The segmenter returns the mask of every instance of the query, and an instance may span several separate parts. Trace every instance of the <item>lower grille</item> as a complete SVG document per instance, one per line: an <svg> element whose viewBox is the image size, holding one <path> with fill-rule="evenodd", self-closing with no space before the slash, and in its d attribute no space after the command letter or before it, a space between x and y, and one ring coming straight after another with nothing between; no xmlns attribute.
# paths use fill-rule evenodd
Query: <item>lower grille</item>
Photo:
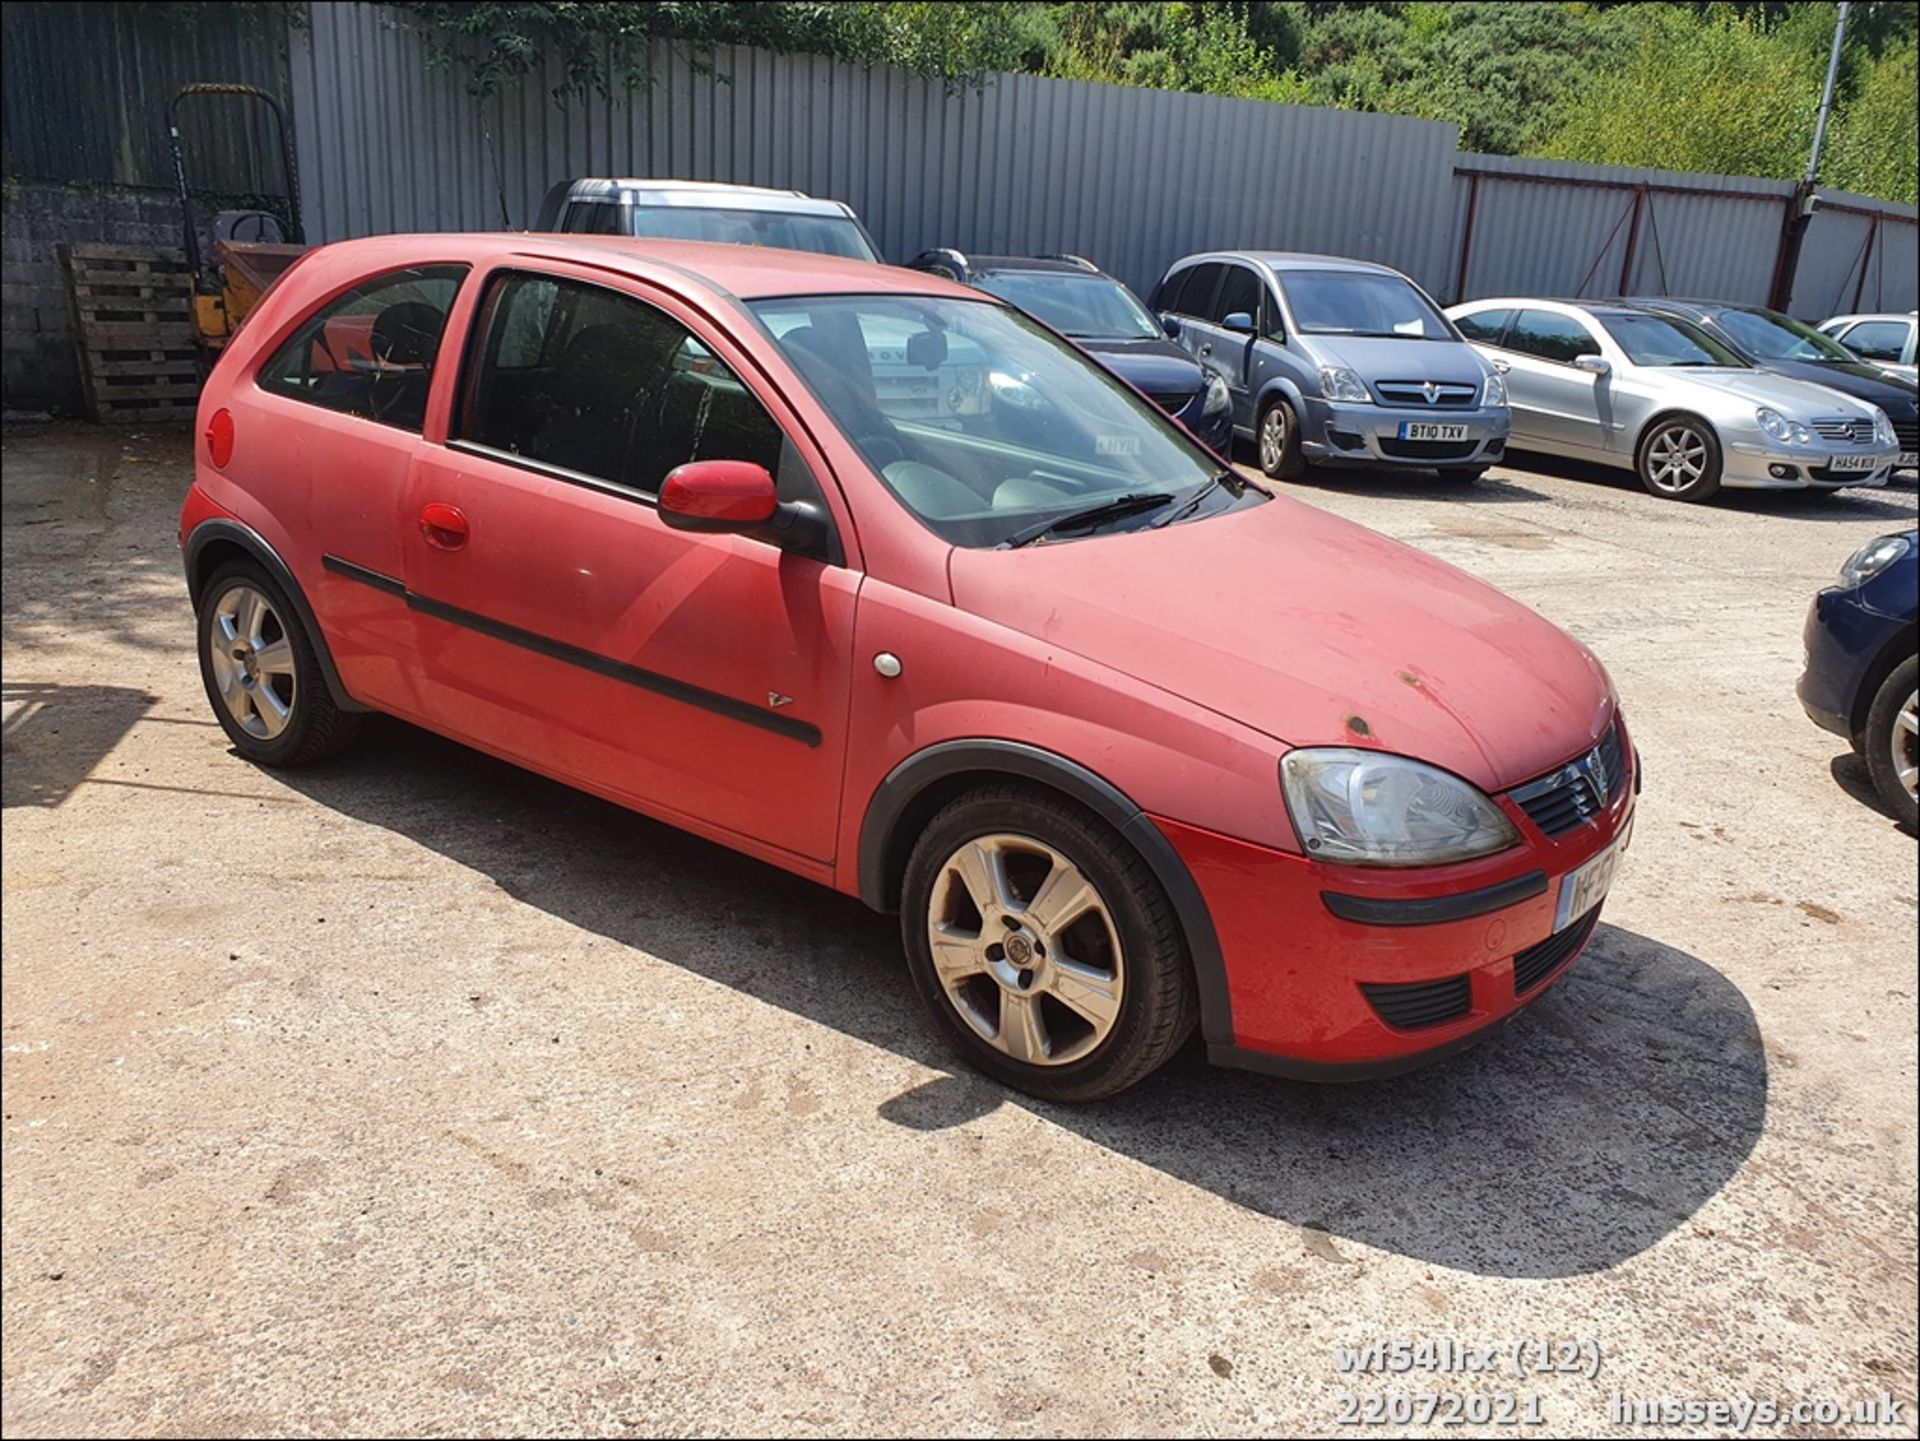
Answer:
<svg viewBox="0 0 1920 1441"><path fill-rule="evenodd" d="M1171 415L1177 415L1200 393L1196 391L1187 391L1176 393L1148 393L1148 398L1161 409Z"/></svg>
<svg viewBox="0 0 1920 1441"><path fill-rule="evenodd" d="M1535 988L1574 957L1586 943L1597 925L1600 909L1597 905L1585 918L1571 925L1565 930L1515 955L1513 959L1515 995L1523 995Z"/></svg>
<svg viewBox="0 0 1920 1441"><path fill-rule="evenodd" d="M1441 1024L1467 1015L1472 1004L1469 977L1464 974L1435 981L1399 984L1361 984L1361 990L1372 1007L1388 1025L1404 1030L1414 1030Z"/></svg>
<svg viewBox="0 0 1920 1441"><path fill-rule="evenodd" d="M1474 453L1479 442L1471 440L1465 442L1405 440L1391 437L1383 437L1378 441L1383 454L1399 458L1439 460L1453 460L1466 459Z"/></svg>
<svg viewBox="0 0 1920 1441"><path fill-rule="evenodd" d="M1900 451L1911 454L1920 448L1920 422L1907 421L1894 424L1894 431Z"/></svg>

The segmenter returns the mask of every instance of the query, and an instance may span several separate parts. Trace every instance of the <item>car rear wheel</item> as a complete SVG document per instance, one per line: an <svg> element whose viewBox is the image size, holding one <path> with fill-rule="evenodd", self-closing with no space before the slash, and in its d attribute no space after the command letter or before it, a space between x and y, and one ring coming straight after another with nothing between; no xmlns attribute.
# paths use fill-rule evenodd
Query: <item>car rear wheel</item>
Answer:
<svg viewBox="0 0 1920 1441"><path fill-rule="evenodd" d="M1305 469L1300 446L1297 417L1286 399L1275 398L1262 410L1257 430L1259 463L1264 474L1275 480L1290 481L1299 479Z"/></svg>
<svg viewBox="0 0 1920 1441"><path fill-rule="evenodd" d="M1644 487L1658 497L1686 501L1701 501L1713 496L1721 486L1722 458L1718 437L1707 422L1696 416L1682 414L1659 419L1642 437L1636 457L1637 472Z"/></svg>
<svg viewBox="0 0 1920 1441"><path fill-rule="evenodd" d="M258 564L237 560L214 573L199 597L198 650L204 685L216 718L241 756L265 766L293 766L319 760L338 751L356 735L360 716L339 709L328 689L311 642L284 593Z"/></svg>
<svg viewBox="0 0 1920 1441"><path fill-rule="evenodd" d="M1920 828L1920 702L1920 658L1909 657L1883 682L1869 709L1864 741L1869 770L1882 801L1910 833Z"/></svg>
<svg viewBox="0 0 1920 1441"><path fill-rule="evenodd" d="M1051 1102L1085 1102L1114 1095L1151 1074L1175 1053L1196 1024L1197 1002L1184 938L1171 904L1145 861L1110 826L1051 792L1012 784L984 786L960 796L937 813L918 840L906 868L901 909L903 939L916 990L972 1064L1010 1086Z"/></svg>

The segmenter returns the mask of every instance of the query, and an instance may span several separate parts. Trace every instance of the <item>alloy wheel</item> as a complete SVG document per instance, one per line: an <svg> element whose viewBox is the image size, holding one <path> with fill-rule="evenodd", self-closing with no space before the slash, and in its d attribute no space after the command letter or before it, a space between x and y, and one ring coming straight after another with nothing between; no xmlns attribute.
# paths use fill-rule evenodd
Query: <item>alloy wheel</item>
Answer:
<svg viewBox="0 0 1920 1441"><path fill-rule="evenodd" d="M1895 716L1890 738L1891 761L1894 775L1909 797L1920 796L1920 690L1908 697Z"/></svg>
<svg viewBox="0 0 1920 1441"><path fill-rule="evenodd" d="M1698 484L1706 473L1709 449L1706 437L1694 426L1683 424L1673 424L1662 428L1649 443L1647 453L1648 480L1654 488L1666 494L1679 494Z"/></svg>
<svg viewBox="0 0 1920 1441"><path fill-rule="evenodd" d="M1260 456L1263 468L1270 472L1279 468L1286 453L1288 437L1287 429L1288 423L1286 405L1277 403L1269 408L1262 420L1259 438Z"/></svg>
<svg viewBox="0 0 1920 1441"><path fill-rule="evenodd" d="M269 597L255 587L242 583L224 592L216 603L208 638L210 664L219 697L235 723L256 739L270 741L278 737L290 722L298 695L292 642Z"/></svg>
<svg viewBox="0 0 1920 1441"><path fill-rule="evenodd" d="M1040 1066L1060 1066L1088 1055L1108 1037L1120 1015L1124 977L1118 929L1104 899L1088 877L1057 850L1029 837L998 833L966 841L943 862L932 887L927 924L934 971L949 1002L974 1033L1013 1060Z"/></svg>

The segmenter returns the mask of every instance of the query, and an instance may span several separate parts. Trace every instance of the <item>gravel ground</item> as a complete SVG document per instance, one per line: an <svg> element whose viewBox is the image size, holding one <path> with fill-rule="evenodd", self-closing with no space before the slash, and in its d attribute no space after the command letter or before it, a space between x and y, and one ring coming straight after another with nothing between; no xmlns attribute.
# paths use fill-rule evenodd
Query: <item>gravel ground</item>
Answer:
<svg viewBox="0 0 1920 1441"><path fill-rule="evenodd" d="M1649 774L1636 836L1595 943L1568 979L1490 1045L1420 1075L1321 1089L1210 1069L1191 1056L1116 1103L1074 1111L1019 1100L953 1066L910 996L891 924L846 899L393 723L326 768L279 777L233 758L200 693L172 528L189 461L183 433L34 427L5 433L4 1421L7 1434L336 1432L1323 1433L1341 1420L1341 1398L1514 1397L1544 1418L1519 1434L1619 1434L1610 1398L1900 1400L1896 1426L1784 1427L1775 1434L1913 1434L1916 1350L1916 845L1870 804L1863 766L1803 718L1793 697L1806 600L1859 542L1914 522L1914 489L1667 505L1604 473L1501 471L1472 489L1360 475L1297 487L1304 498L1402 537L1501 585L1591 643L1620 685ZM1335 1349L1432 1338L1503 1348L1492 1372L1342 1375ZM1564 1338L1592 1346L1599 1374L1516 1374L1510 1342Z"/></svg>

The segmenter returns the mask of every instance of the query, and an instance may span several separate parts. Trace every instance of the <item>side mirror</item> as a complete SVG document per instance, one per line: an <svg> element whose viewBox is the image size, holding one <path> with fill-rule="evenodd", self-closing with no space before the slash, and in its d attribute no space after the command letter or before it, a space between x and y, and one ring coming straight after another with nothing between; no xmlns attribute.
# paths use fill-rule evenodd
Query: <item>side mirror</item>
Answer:
<svg viewBox="0 0 1920 1441"><path fill-rule="evenodd" d="M748 532L772 522L780 505L774 480L765 467L751 462L711 460L686 463L669 472L658 497L658 510L665 525L678 530L709 533Z"/></svg>
<svg viewBox="0 0 1920 1441"><path fill-rule="evenodd" d="M1605 376L1611 373L1611 362L1596 354L1582 354L1572 362L1575 368L1599 376Z"/></svg>
<svg viewBox="0 0 1920 1441"><path fill-rule="evenodd" d="M1254 330L1254 322L1251 313L1243 311L1234 311L1224 316L1221 323L1225 329L1238 333L1251 334Z"/></svg>
<svg viewBox="0 0 1920 1441"><path fill-rule="evenodd" d="M1161 325L1164 332L1169 338L1177 338L1181 332L1181 324L1178 318L1169 314L1163 314L1160 318Z"/></svg>

